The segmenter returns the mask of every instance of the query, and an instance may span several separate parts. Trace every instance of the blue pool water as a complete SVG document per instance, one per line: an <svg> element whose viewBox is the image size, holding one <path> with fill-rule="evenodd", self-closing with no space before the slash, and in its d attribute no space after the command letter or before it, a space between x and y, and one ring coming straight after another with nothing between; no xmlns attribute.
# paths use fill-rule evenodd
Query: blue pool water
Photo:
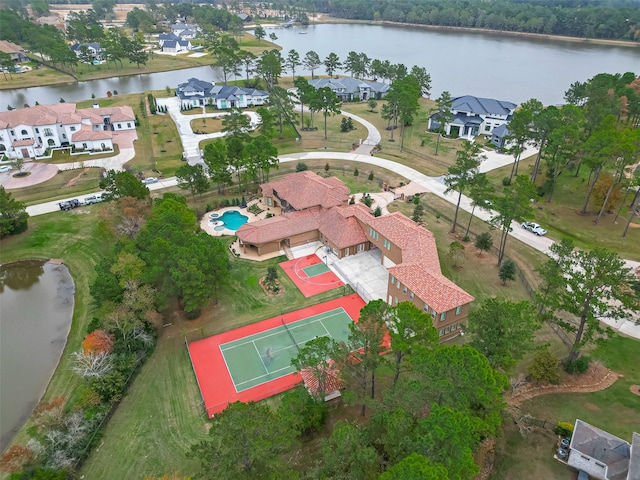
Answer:
<svg viewBox="0 0 640 480"><path fill-rule="evenodd" d="M219 220L224 222L226 228L234 231L240 228L244 224L248 222L248 217L242 214L236 210L226 211L219 219Z"/></svg>

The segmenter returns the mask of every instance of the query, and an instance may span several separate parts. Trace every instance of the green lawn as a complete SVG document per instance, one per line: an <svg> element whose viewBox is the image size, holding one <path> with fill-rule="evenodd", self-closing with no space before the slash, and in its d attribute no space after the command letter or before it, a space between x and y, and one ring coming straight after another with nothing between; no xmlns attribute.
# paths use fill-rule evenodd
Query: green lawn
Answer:
<svg viewBox="0 0 640 480"><path fill-rule="evenodd" d="M45 163L59 164L77 162L81 163L87 161L111 157L119 154L119 148L117 144L114 144L114 151L106 153L92 155L88 154L75 155L71 155L68 150L54 150L52 154L52 158L41 161Z"/></svg>
<svg viewBox="0 0 640 480"><path fill-rule="evenodd" d="M57 175L46 181L32 186L16 189L8 190L17 199L30 205L53 200L76 196L97 191L99 187L101 168L87 168L82 169L59 171Z"/></svg>
<svg viewBox="0 0 640 480"><path fill-rule="evenodd" d="M573 423L577 417L624 439L630 442L632 432L637 430L640 423L640 398L629 391L629 386L640 383L640 365L635 360L640 349L640 341L620 336L616 336L590 353L591 357L624 376L616 381L614 385L604 391L584 394L561 394L545 395L534 398L522 404L521 409L522 414L529 414L536 418L547 420L553 424L562 421ZM572 478L570 469L553 459L556 436L549 430L537 429L523 438L510 421L505 423L505 434L498 447L498 461L492 479L504 479L537 480L541 478Z"/></svg>
<svg viewBox="0 0 640 480"><path fill-rule="evenodd" d="M614 223L615 213L605 213L597 226L593 222L599 210L595 207L590 205L587 215L580 214L587 190L589 171L582 167L579 178L567 171L560 175L551 203L547 203L546 197L540 197L534 206L535 220L548 230L548 235L556 240L565 237L572 238L577 246L584 248L604 247L618 252L621 257L640 261L640 217L635 217L625 239L621 237L630 212L627 207L622 210L616 223ZM511 165L490 172L488 176L498 191L502 190L502 178L510 175ZM519 169L520 174L530 174L534 162L534 158L522 160ZM632 201L630 194L626 200L625 207Z"/></svg>

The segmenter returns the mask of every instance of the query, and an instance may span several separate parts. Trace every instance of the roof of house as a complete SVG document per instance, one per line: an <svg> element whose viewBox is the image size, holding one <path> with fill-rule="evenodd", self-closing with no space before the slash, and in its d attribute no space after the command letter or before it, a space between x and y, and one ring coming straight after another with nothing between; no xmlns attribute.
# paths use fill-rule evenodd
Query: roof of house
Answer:
<svg viewBox="0 0 640 480"><path fill-rule="evenodd" d="M160 41L161 40L167 41L168 40L179 40L180 37L172 33L168 33L168 34L163 33L158 36L158 40Z"/></svg>
<svg viewBox="0 0 640 480"><path fill-rule="evenodd" d="M452 100L451 109L459 111L470 112L479 115L510 115L517 105L511 102L499 100L477 97L469 95L464 95L466 96L457 97Z"/></svg>
<svg viewBox="0 0 640 480"><path fill-rule="evenodd" d="M269 96L268 92L260 90L254 89L246 89L241 87L226 85L217 85L213 87L211 92L215 99L236 99L240 95L263 96Z"/></svg>
<svg viewBox="0 0 640 480"><path fill-rule="evenodd" d="M49 105L40 105L21 109L17 109L5 112L0 112L0 128L14 128L21 125L30 126L39 126L60 124L67 125L81 123L83 119L88 119L93 123L99 123L97 116L103 119L108 116L112 122L117 121L135 121L135 116L130 106L97 108L77 109L75 103L60 103Z"/></svg>
<svg viewBox="0 0 640 480"><path fill-rule="evenodd" d="M251 19L251 18L248 14L242 13L238 13L237 15L241 20L246 21L250 21Z"/></svg>
<svg viewBox="0 0 640 480"><path fill-rule="evenodd" d="M112 132L109 130L93 130L90 126L86 125L82 125L80 130L72 134L72 142L85 141L91 141L111 139L112 137Z"/></svg>
<svg viewBox="0 0 640 480"><path fill-rule="evenodd" d="M197 25L195 24L181 23L176 23L172 25L171 24L171 29L175 31L176 30L185 30L190 29L192 30L197 29Z"/></svg>
<svg viewBox="0 0 640 480"><path fill-rule="evenodd" d="M11 54L14 53L24 53L24 48L18 45L8 41L4 40L0 41L0 52Z"/></svg>
<svg viewBox="0 0 640 480"><path fill-rule="evenodd" d="M237 100L239 95L256 96L264 96L268 97L268 92L251 88L243 88L235 86L225 85L217 85L214 83L195 78L191 78L186 82L178 85L177 90L178 96L183 99L189 99L195 96L199 96L207 98L210 97L219 100ZM168 44L165 41L165 46Z"/></svg>
<svg viewBox="0 0 640 480"><path fill-rule="evenodd" d="M276 192L278 197L285 200L297 211L283 215L245 224L236 232L241 242L259 245L302 233L318 230L339 249L367 242L368 238L361 224L369 226L401 249L401 263L387 269L389 273L397 278L435 311L441 313L471 302L474 298L441 273L434 235L399 212L374 217L368 208L361 204L347 205L348 190L344 183L335 177L323 178L310 171L288 174L280 181L261 185L264 196L272 196Z"/></svg>
<svg viewBox="0 0 640 480"><path fill-rule="evenodd" d="M627 480L640 480L640 434L635 432L632 435L632 440L631 455L629 465L629 470Z"/></svg>
<svg viewBox="0 0 640 480"><path fill-rule="evenodd" d="M17 140L12 142L12 147L20 147L32 145L35 143L34 139L26 139L22 140Z"/></svg>
<svg viewBox="0 0 640 480"><path fill-rule="evenodd" d="M70 46L71 50L75 52L79 51L82 46L89 48L93 48L94 50L99 51L103 49L99 43L77 43Z"/></svg>
<svg viewBox="0 0 640 480"><path fill-rule="evenodd" d="M609 480L622 480L626 479L629 468L631 449L629 443L607 432L582 421L577 418L570 445L570 449L585 455L607 465L607 472Z"/></svg>
<svg viewBox="0 0 640 480"><path fill-rule="evenodd" d="M325 366L324 375L325 373L325 383L324 387L325 395L342 389L344 385L340 378L339 371L332 360L329 360ZM313 374L313 369L309 368L305 368L300 371L300 374L307 389L311 395L316 396L319 388L319 382L317 376Z"/></svg>
<svg viewBox="0 0 640 480"><path fill-rule="evenodd" d="M385 83L358 79L351 77L341 77L339 78L326 78L310 80L309 84L317 89L327 87L335 91L343 90L345 91L340 93L359 94L361 89L369 89L374 92L378 92L383 93L387 92L390 86Z"/></svg>
<svg viewBox="0 0 640 480"><path fill-rule="evenodd" d="M194 93L206 97L208 97L212 95L211 91L215 85L214 83L194 78L190 78L187 82L178 85L177 89L178 96L185 98L192 97ZM192 95L184 95L189 92Z"/></svg>
<svg viewBox="0 0 640 480"><path fill-rule="evenodd" d="M507 124L502 124L497 127L492 131L492 135L501 138L509 135L509 130L508 132Z"/></svg>
<svg viewBox="0 0 640 480"><path fill-rule="evenodd" d="M262 191L265 196L272 196L276 195L280 198L286 200L289 205L297 210L301 210L316 206L321 206L327 209L334 206L346 204L349 198L349 189L339 180L333 177L326 179L315 174L309 171L297 172L287 175L280 180L263 184L261 186Z"/></svg>
<svg viewBox="0 0 640 480"><path fill-rule="evenodd" d="M168 49L177 48L178 46L183 47L188 47L190 41L186 40L178 39L180 40L165 40L163 43L162 48L164 49Z"/></svg>

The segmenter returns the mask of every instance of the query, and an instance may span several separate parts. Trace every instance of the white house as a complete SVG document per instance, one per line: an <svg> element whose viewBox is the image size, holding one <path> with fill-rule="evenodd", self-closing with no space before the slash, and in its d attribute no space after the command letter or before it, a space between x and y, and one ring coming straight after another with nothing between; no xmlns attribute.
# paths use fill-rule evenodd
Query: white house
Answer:
<svg viewBox="0 0 640 480"><path fill-rule="evenodd" d="M453 99L450 108L453 117L451 121L444 126L446 135L461 137L474 137L481 134L491 134L495 128L508 123L511 119L517 105L511 102L465 95ZM439 111L430 116L427 129L440 129L439 119Z"/></svg>
<svg viewBox="0 0 640 480"><path fill-rule="evenodd" d="M345 101L353 101L357 99L363 101L367 101L372 98L377 99L383 98L389 90L390 85L385 83L358 79L351 77L342 77L340 78L327 78L310 80L308 83L316 89L327 87L334 91L340 100Z"/></svg>
<svg viewBox="0 0 640 480"><path fill-rule="evenodd" d="M79 44L77 43L70 46L71 50L75 53L78 58L82 58L83 51L84 52L91 57L93 62L97 62L100 63L104 61L104 51L100 44L96 43L85 43Z"/></svg>
<svg viewBox="0 0 640 480"><path fill-rule="evenodd" d="M191 78L185 83L179 85L176 89L176 94L180 99L182 108L191 108L206 105L215 105L217 109L242 108L246 108L252 106L259 106L264 104L269 96L268 92L261 90L224 85L217 85L213 82L209 82L201 80L195 78Z"/></svg>
<svg viewBox="0 0 640 480"><path fill-rule="evenodd" d="M191 51L192 46L189 40L181 39L176 40L165 40L161 48L162 52L175 53L181 53Z"/></svg>
<svg viewBox="0 0 640 480"><path fill-rule="evenodd" d="M607 432L578 419L577 418L569 447L569 456L567 462L570 466L587 473L589 477L601 480L640 480L640 434L634 432L631 445L627 442Z"/></svg>
<svg viewBox="0 0 640 480"><path fill-rule="evenodd" d="M190 39L195 38L195 36L200 29L196 24L181 23L177 23L170 26L173 34L177 36Z"/></svg>
<svg viewBox="0 0 640 480"><path fill-rule="evenodd" d="M5 155L11 159L22 158L37 158L43 156L47 149L73 146L76 150L97 151L113 151L113 132L123 130L135 130L135 116L130 106L99 108L97 104L93 108L79 109L71 102L50 105L42 105L9 111L0 113L0 155Z"/></svg>

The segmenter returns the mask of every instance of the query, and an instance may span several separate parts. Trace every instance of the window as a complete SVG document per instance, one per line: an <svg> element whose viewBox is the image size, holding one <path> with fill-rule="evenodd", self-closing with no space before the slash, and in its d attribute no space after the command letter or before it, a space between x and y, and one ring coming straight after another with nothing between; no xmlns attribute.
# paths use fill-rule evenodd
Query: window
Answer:
<svg viewBox="0 0 640 480"><path fill-rule="evenodd" d="M605 465L598 462L595 462L595 463L598 467L605 468Z"/></svg>
<svg viewBox="0 0 640 480"><path fill-rule="evenodd" d="M491 126L492 125L488 124L486 125L484 130L487 132L489 132L491 130Z"/></svg>
<svg viewBox="0 0 640 480"><path fill-rule="evenodd" d="M390 250L391 244L389 240L385 239L383 241L384 247L388 250Z"/></svg>
<svg viewBox="0 0 640 480"><path fill-rule="evenodd" d="M414 293L412 292L409 293L409 297L412 301L414 298Z"/></svg>
<svg viewBox="0 0 640 480"><path fill-rule="evenodd" d="M390 277L390 283L393 284L395 283L395 278L392 274Z"/></svg>
<svg viewBox="0 0 640 480"><path fill-rule="evenodd" d="M380 239L379 238L378 232L374 230L374 229L370 227L369 232L370 237L371 237L376 240Z"/></svg>
<svg viewBox="0 0 640 480"><path fill-rule="evenodd" d="M66 139L67 138L66 134L63 133L62 136L63 139Z"/></svg>
<svg viewBox="0 0 640 480"><path fill-rule="evenodd" d="M446 316L446 312L444 312L440 314L440 321L444 321Z"/></svg>
<svg viewBox="0 0 640 480"><path fill-rule="evenodd" d="M272 206L273 202L272 198L270 197L268 197L267 200L267 204L268 206Z"/></svg>
<svg viewBox="0 0 640 480"><path fill-rule="evenodd" d="M21 135L28 135L28 133L26 129L22 129L24 130L21 130Z"/></svg>
<svg viewBox="0 0 640 480"><path fill-rule="evenodd" d="M451 331L454 331L458 328L456 324L455 324L451 326Z"/></svg>
<svg viewBox="0 0 640 480"><path fill-rule="evenodd" d="M403 288L403 293L406 295L408 291L407 287L405 285Z"/></svg>
<svg viewBox="0 0 640 480"><path fill-rule="evenodd" d="M55 142L54 139L50 139L52 138L48 139L48 143L47 141L49 147L51 147L55 146Z"/></svg>
<svg viewBox="0 0 640 480"><path fill-rule="evenodd" d="M400 284L400 280L397 279L396 282L396 287L399 288L400 288L401 282Z"/></svg>
<svg viewBox="0 0 640 480"><path fill-rule="evenodd" d="M423 309L425 313L428 313L429 311L429 306L426 304L425 304Z"/></svg>
<svg viewBox="0 0 640 480"><path fill-rule="evenodd" d="M45 128L44 131L44 135L47 136L52 136L52 130L49 128Z"/></svg>
<svg viewBox="0 0 640 480"><path fill-rule="evenodd" d="M70 132L71 130L72 132L76 131L76 127L75 126L71 126L70 128Z"/></svg>
<svg viewBox="0 0 640 480"><path fill-rule="evenodd" d="M12 136L15 136L15 131L13 130L11 130L10 133Z"/></svg>
<svg viewBox="0 0 640 480"><path fill-rule="evenodd" d="M127 124L127 128L131 128L131 124L129 121Z"/></svg>
<svg viewBox="0 0 640 480"><path fill-rule="evenodd" d="M39 129L37 128L35 128L35 133L39 133Z"/></svg>
<svg viewBox="0 0 640 480"><path fill-rule="evenodd" d="M445 334L447 334L451 331L451 327L447 327L445 330Z"/></svg>
<svg viewBox="0 0 640 480"><path fill-rule="evenodd" d="M455 314L458 315L461 313L461 306L460 306L456 307L456 309Z"/></svg>
<svg viewBox="0 0 640 480"><path fill-rule="evenodd" d="M435 318L437 314L438 313L432 310L431 313L432 319L436 319Z"/></svg>
<svg viewBox="0 0 640 480"><path fill-rule="evenodd" d="M82 144L84 149L88 148L88 147L87 143L84 143Z"/></svg>
<svg viewBox="0 0 640 480"><path fill-rule="evenodd" d="M394 298L394 302L397 306L398 302L398 298L396 295Z"/></svg>
<svg viewBox="0 0 640 480"><path fill-rule="evenodd" d="M443 336L444 332L443 328L442 330L441 328L439 331L439 336Z"/></svg>

